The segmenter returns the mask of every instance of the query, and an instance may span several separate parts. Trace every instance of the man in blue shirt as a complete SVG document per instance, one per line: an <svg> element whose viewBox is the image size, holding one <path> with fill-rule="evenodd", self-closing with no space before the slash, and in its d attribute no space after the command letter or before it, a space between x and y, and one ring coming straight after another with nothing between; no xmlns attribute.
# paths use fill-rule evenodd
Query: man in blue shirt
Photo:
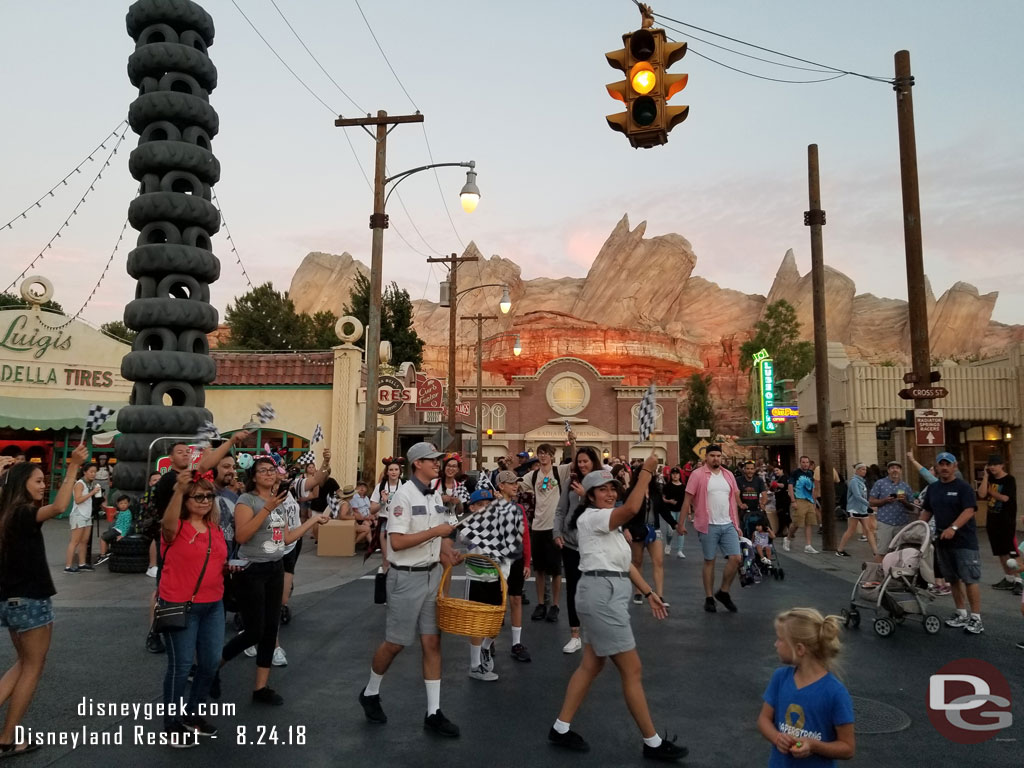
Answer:
<svg viewBox="0 0 1024 768"><path fill-rule="evenodd" d="M951 453L943 452L937 455L936 472L940 481L931 485L925 497L923 519L928 522L934 515L938 537L935 550L938 569L951 585L956 611L945 623L954 628L964 628L968 633L979 634L983 632L980 610L980 582L981 572L979 546L976 530L975 515L977 504L975 492L968 483L956 477L957 460ZM969 603L971 612L968 617L966 607Z"/></svg>
<svg viewBox="0 0 1024 768"><path fill-rule="evenodd" d="M817 523L817 517L813 493L814 484L810 458L806 456L800 456L800 467L791 474L789 485L789 494L791 501L791 524L787 535L783 541L783 547L785 551L790 551L791 540L800 527L804 527L806 544L803 551L808 554L818 554L817 550L812 546L812 532Z"/></svg>
<svg viewBox="0 0 1024 768"><path fill-rule="evenodd" d="M880 563L892 540L903 527L916 518L917 509L912 502L913 490L902 478L902 465L894 460L887 463L887 476L876 481L870 492L869 505L877 510L877 530L876 534L877 552L875 560Z"/></svg>

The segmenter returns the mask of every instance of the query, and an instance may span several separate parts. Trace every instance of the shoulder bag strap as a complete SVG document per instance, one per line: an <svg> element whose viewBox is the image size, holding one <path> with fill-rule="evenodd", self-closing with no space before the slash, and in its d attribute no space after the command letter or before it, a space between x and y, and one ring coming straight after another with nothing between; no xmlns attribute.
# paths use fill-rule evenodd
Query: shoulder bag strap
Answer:
<svg viewBox="0 0 1024 768"><path fill-rule="evenodd" d="M212 546L212 527L208 522L207 526L208 538L208 544L205 559L194 591L192 596L188 601L190 604L194 601L200 587L210 557Z"/></svg>

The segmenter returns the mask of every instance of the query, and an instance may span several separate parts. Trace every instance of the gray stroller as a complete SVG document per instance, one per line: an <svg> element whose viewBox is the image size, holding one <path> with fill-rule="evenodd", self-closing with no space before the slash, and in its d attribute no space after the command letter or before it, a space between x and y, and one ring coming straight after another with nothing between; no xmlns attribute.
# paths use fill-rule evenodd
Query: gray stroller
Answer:
<svg viewBox="0 0 1024 768"><path fill-rule="evenodd" d="M937 634L942 628L940 616L927 610L933 598L926 589L934 579L932 564L932 535L929 525L922 521L913 521L894 537L882 563L863 563L861 574L853 588L849 608L841 611L847 628L857 628L860 623L860 609L871 610L875 615L873 630L881 637L890 637L894 632L897 624L902 624L908 618L922 623L927 634Z"/></svg>

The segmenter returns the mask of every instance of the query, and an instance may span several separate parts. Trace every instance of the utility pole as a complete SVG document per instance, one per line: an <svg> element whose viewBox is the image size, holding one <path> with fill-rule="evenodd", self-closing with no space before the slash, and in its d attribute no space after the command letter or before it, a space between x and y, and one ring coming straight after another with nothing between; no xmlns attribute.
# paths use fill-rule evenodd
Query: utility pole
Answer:
<svg viewBox="0 0 1024 768"><path fill-rule="evenodd" d="M340 117L334 121L337 127L360 126L374 137L376 143L373 197L373 212L370 218L370 227L372 232L369 310L365 351L367 379L363 453L363 479L371 485L375 482L378 404L379 361L383 243L384 229L388 228L388 218L385 212L386 160L386 140L388 134L397 124L423 122L423 115L388 116L387 111L379 110L376 117L344 119ZM376 127L375 135L366 128L371 125Z"/></svg>
<svg viewBox="0 0 1024 768"><path fill-rule="evenodd" d="M918 387L929 387L931 363L922 238L915 128L912 95L914 79L911 73L910 54L904 49L895 54L895 74L894 87L897 97L898 128L908 297L909 327L912 370ZM924 466L932 466L936 453L936 447L918 447L920 463ZM915 401L915 408L932 408L932 399Z"/></svg>
<svg viewBox="0 0 1024 768"><path fill-rule="evenodd" d="M476 387L477 399L476 438L476 466L478 473L483 471L482 440L482 345L483 340L482 327L484 321L496 321L500 318L493 316L487 316L479 314L463 318L463 320L475 322L477 326L477 362L476 369L477 383Z"/></svg>
<svg viewBox="0 0 1024 768"><path fill-rule="evenodd" d="M456 401L457 397L456 378L456 343L457 321L457 302L458 298L457 279L458 267L461 262L479 261L479 256L467 256L459 257L453 252L449 257L427 257L427 263L445 263L449 265L449 345L447 402L448 414L448 430L454 440L454 452L461 452L461 436L457 430Z"/></svg>
<svg viewBox="0 0 1024 768"><path fill-rule="evenodd" d="M811 229L811 261L816 381L817 430L819 452L819 466L821 511L823 536L823 550L830 551L835 549L835 511L836 505L831 443L831 412L830 408L828 346L825 299L822 228L825 223L825 211L821 209L818 149L817 144L810 144L808 150L809 211L804 213L804 224Z"/></svg>

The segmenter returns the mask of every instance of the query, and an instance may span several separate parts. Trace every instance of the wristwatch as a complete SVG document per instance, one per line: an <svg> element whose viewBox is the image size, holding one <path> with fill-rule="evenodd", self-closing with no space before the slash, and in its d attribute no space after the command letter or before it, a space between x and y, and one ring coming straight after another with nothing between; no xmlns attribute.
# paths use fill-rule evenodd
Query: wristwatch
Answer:
<svg viewBox="0 0 1024 768"><path fill-rule="evenodd" d="M953 530L955 532L959 530L958 526L954 524L955 525L951 525L951 530Z"/></svg>
<svg viewBox="0 0 1024 768"><path fill-rule="evenodd" d="M653 593L653 590L645 594L642 596L646 599L650 597Z"/></svg>

